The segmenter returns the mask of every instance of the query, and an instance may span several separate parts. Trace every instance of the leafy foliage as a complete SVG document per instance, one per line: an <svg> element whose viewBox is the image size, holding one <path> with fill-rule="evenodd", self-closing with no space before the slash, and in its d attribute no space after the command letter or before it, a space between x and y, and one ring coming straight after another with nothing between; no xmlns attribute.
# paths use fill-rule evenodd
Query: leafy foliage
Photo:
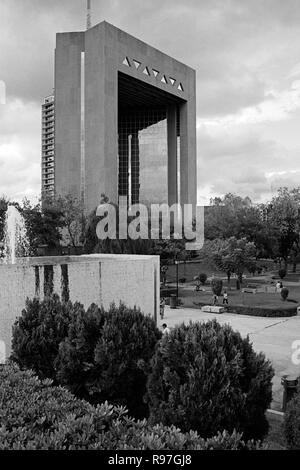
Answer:
<svg viewBox="0 0 300 470"><path fill-rule="evenodd" d="M298 387L298 392L293 398L287 405L287 407L284 418L284 432L286 441L289 449L296 450L300 450L300 387Z"/></svg>
<svg viewBox="0 0 300 470"><path fill-rule="evenodd" d="M256 254L256 248L254 242L248 242L246 238L240 239L236 239L235 237L231 237L226 240L218 239L206 242L200 253L204 257L214 264L218 269L227 273L228 281L230 281L230 277L234 272L238 277L241 283L242 281L242 276L245 270L252 266L254 262Z"/></svg>
<svg viewBox="0 0 300 470"><path fill-rule="evenodd" d="M147 238L142 237L135 239L130 238L124 239L120 236L119 217L120 209L118 205L112 204L115 210L116 220L116 231L114 239L107 238L103 240L99 239L96 235L98 223L104 220L106 216L97 216L97 208L90 214L87 221L84 244L84 249L86 253L102 253L125 254L159 255L163 262L176 259L186 260L190 257L190 253L185 250L185 239L176 239L174 236L174 228L170 227L170 239L163 239L161 232L162 228L160 218L160 229L157 239L152 239L150 223L145 229ZM127 226L128 228L136 217L127 215ZM109 199L103 193L100 204L105 204L109 203Z"/></svg>
<svg viewBox="0 0 300 470"><path fill-rule="evenodd" d="M289 290L286 288L282 288L281 291L281 296L283 300L286 300L289 294Z"/></svg>
<svg viewBox="0 0 300 470"><path fill-rule="evenodd" d="M287 188L280 188L277 194L267 206L267 223L277 241L279 257L282 257L286 265L292 249L294 250L294 256L298 253L299 249L300 223L300 212L299 208L300 196L300 188L290 190Z"/></svg>
<svg viewBox="0 0 300 470"><path fill-rule="evenodd" d="M168 427L160 425L151 426L146 420L138 421L128 417L126 409L110 405L106 402L95 407L82 400L78 400L69 392L61 387L55 387L49 380L41 382L31 371L20 371L16 365L8 365L0 367L0 395L1 399L0 416L0 450L83 450L87 449L110 450L226 450L251 450L260 448L259 443L251 442L246 443L242 440L242 436L235 432L231 434L225 431L208 440L202 439L194 432L183 433L174 426Z"/></svg>
<svg viewBox="0 0 300 470"><path fill-rule="evenodd" d="M12 346L13 352L11 357L20 367L33 369L43 379L48 378L55 379L56 375L54 364L56 358L58 354L60 342L67 336L69 325L72 321L76 321L76 316L83 312L83 307L77 303L73 305L71 302L66 303L62 303L57 295L42 301L37 299L31 300L27 300L25 309L22 312L21 317L17 319L13 327L13 335Z"/></svg>
<svg viewBox="0 0 300 470"><path fill-rule="evenodd" d="M5 217L7 209L8 204L8 200L3 196L4 197L0 197L0 242L3 241L4 237L4 233Z"/></svg>
<svg viewBox="0 0 300 470"><path fill-rule="evenodd" d="M280 270L279 268L278 274L281 279L284 279L285 278L287 273L286 269L282 268Z"/></svg>
<svg viewBox="0 0 300 470"><path fill-rule="evenodd" d="M147 374L151 358L154 352L155 346L162 335L151 318L144 315L137 309L131 309L122 304L118 308L113 304L107 312L94 305L84 314L70 325L68 335L60 345L59 355L56 362L57 376L60 383L67 385L70 390L94 403L98 403L107 400L114 404L125 405L135 417L144 417L148 411L143 399L146 389Z"/></svg>
<svg viewBox="0 0 300 470"><path fill-rule="evenodd" d="M220 296L222 292L223 285L223 281L221 279L215 278L213 280L212 278L211 284L212 290L215 295Z"/></svg>
<svg viewBox="0 0 300 470"><path fill-rule="evenodd" d="M199 279L202 285L206 285L205 284L207 280L207 274L205 273L200 273L199 275Z"/></svg>
<svg viewBox="0 0 300 470"><path fill-rule="evenodd" d="M59 250L61 239L61 229L63 226L62 214L58 207L53 204L52 201L44 201L43 206L41 202L33 206L30 201L25 199L22 206L21 205L20 210L25 219L27 234L29 239L30 255L35 257L38 253L39 246L47 246L48 249L53 250Z"/></svg>
<svg viewBox="0 0 300 470"><path fill-rule="evenodd" d="M31 368L42 378L51 378L57 383L65 385L80 398L84 398L93 403L99 403L108 400L112 403L126 405L134 416L143 417L147 415L148 409L143 400L146 389L147 374L151 357L154 352L155 346L161 335L154 321L136 309L131 309L122 304L118 307L112 305L107 311L92 304L86 312L82 304L62 303L56 295L41 302L38 300L28 301L25 309L13 328L12 359L23 368Z"/></svg>
<svg viewBox="0 0 300 470"><path fill-rule="evenodd" d="M219 429L227 429L230 433L235 429L239 432L243 432L246 438L261 438L267 433L268 425L264 414L272 399L272 378L274 374L270 362L266 361L264 355L255 353L248 338L244 339L228 325L221 326L216 320L205 323L192 323L176 327L158 344L152 363L152 370L149 377L147 399L150 409L150 419L152 423L161 422L165 425L175 424L185 431L192 429L197 431L204 437L213 436Z"/></svg>

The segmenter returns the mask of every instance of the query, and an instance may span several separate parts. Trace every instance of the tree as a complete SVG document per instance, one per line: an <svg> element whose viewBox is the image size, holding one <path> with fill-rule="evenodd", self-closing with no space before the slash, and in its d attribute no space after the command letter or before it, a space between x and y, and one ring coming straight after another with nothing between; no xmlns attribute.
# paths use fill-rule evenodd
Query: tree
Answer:
<svg viewBox="0 0 300 470"><path fill-rule="evenodd" d="M184 261L190 258L190 252L185 251L185 239L174 239L174 228L170 227L170 239L163 239L160 232L158 239L152 239L150 221L148 227L148 239L139 238L134 240L130 238L124 239L120 238L119 233L119 206L115 204L111 204L114 206L116 215L116 233L115 239L106 238L102 240L97 237L96 231L97 225L103 217L97 216L97 209L94 209L90 214L87 220L84 242L84 249L85 253L102 253L125 254L158 255L163 263L172 262L175 258ZM102 193L101 205L109 203L109 199ZM135 217L127 216L127 228Z"/></svg>
<svg viewBox="0 0 300 470"><path fill-rule="evenodd" d="M292 251L295 259L299 249L300 225L300 212L299 208L300 196L300 188L289 190L287 187L278 189L278 193L267 206L267 223L277 239L279 256L283 259L285 267L287 270L288 258Z"/></svg>
<svg viewBox="0 0 300 470"><path fill-rule="evenodd" d="M26 228L27 230L27 235L29 239L30 255L35 257L38 253L38 248L41 246L47 246L47 248L51 250L56 249L59 253L61 238L61 229L63 225L62 215L58 207L51 203L39 203L33 206L28 199L25 199L21 205L20 210L25 219Z"/></svg>
<svg viewBox="0 0 300 470"><path fill-rule="evenodd" d="M61 215L62 221L62 242L64 245L73 247L76 250L78 246L82 244L84 240L84 236L86 224L86 218L84 214L84 205L82 200L71 194L67 194L66 196L60 196L50 202L50 206L56 207Z"/></svg>
<svg viewBox="0 0 300 470"><path fill-rule="evenodd" d="M217 268L227 273L228 283L230 283L231 274L235 273L238 277L238 281L242 283L242 277L244 272L247 267L252 265L256 256L256 247L253 242L249 242L246 238L238 239L234 237L230 237L228 240L222 240L218 239L211 242L206 243L201 251L202 255L207 257Z"/></svg>
<svg viewBox="0 0 300 470"><path fill-rule="evenodd" d="M8 205L8 201L6 197L4 196L3 195L0 199L0 243L3 242L4 238L5 219L5 217ZM0 251L0 257L1 255L1 249Z"/></svg>

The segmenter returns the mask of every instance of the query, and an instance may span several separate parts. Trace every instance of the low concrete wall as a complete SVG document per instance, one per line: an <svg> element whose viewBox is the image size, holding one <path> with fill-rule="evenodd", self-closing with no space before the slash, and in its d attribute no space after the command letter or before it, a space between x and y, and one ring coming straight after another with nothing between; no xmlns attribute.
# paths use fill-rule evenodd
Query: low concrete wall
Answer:
<svg viewBox="0 0 300 470"><path fill-rule="evenodd" d="M157 322L157 313L159 309L160 278L159 257L155 256L123 255L90 255L85 256L33 258L23 259L14 265L0 265L0 363L9 356L11 349L11 339L12 327L17 317L19 317L25 305L26 299L36 297L43 299L49 291L57 293L62 298L67 295L72 302L79 301L87 308L92 302L107 308L114 301L117 305L121 301L130 307L138 306L144 314L151 315Z"/></svg>

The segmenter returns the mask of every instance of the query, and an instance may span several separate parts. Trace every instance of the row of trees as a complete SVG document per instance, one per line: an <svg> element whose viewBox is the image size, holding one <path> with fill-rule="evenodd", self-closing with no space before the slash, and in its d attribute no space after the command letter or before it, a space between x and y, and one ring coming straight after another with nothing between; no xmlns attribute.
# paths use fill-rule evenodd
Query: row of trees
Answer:
<svg viewBox="0 0 300 470"><path fill-rule="evenodd" d="M245 242L239 242L242 246L246 241L254 244L256 251L256 258L262 258L281 259L286 267L289 260L293 262L295 271L300 252L300 213L299 209L300 197L300 188L296 188L291 190L287 188L280 188L276 196L274 196L270 202L264 204L254 205L249 198L242 198L232 194L228 194L223 198L216 198L211 201L211 205L206 208L205 221L205 239L217 243L216 240L233 240L232 236L237 240L245 240ZM246 249L253 251L249 244Z"/></svg>
<svg viewBox="0 0 300 470"><path fill-rule="evenodd" d="M201 254L212 261L216 267L226 271L229 278L234 271L240 278L246 268L252 273L256 268L256 259L260 258L281 259L286 267L289 260L293 261L294 271L300 255L300 214L299 210L300 187L292 190L282 187L269 203L254 205L248 197L244 198L230 193L221 198L214 198L205 210L205 244ZM191 254L185 251L185 240L161 240L119 240L99 240L95 231L100 218L96 214L96 209L86 217L82 202L73 196L69 196L46 200L33 206L27 199L22 204L14 203L25 217L32 255L38 254L38 247L46 245L50 251L59 250L61 246L73 247L74 252L79 246L82 253L100 253L157 254L164 260L178 258L186 260ZM4 222L8 199L3 196L0 200L0 242L3 238ZM105 203L109 200L103 195L101 203Z"/></svg>

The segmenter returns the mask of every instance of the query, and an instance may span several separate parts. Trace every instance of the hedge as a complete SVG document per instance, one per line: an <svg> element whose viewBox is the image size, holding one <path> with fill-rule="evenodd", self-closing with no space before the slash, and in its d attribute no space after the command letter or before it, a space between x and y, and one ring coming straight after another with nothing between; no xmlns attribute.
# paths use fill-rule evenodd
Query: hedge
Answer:
<svg viewBox="0 0 300 470"><path fill-rule="evenodd" d="M204 440L195 432L184 433L174 426L150 425L147 420L136 421L128 416L125 408L112 406L106 403L94 407L83 400L76 399L71 393L61 387L53 386L50 380L41 381L30 371L22 371L15 365L0 366L0 450L85 450L89 449L106 450L246 450L262 449L261 444L253 441L243 442L241 434L234 432L230 434L225 431L210 439Z"/></svg>
<svg viewBox="0 0 300 470"><path fill-rule="evenodd" d="M257 306L233 305L228 304L230 306L222 305L227 312L237 314L253 316L268 317L291 317L297 315L297 306L285 306L279 307ZM206 303L202 302L193 302L195 306L200 307L207 306L207 301Z"/></svg>

